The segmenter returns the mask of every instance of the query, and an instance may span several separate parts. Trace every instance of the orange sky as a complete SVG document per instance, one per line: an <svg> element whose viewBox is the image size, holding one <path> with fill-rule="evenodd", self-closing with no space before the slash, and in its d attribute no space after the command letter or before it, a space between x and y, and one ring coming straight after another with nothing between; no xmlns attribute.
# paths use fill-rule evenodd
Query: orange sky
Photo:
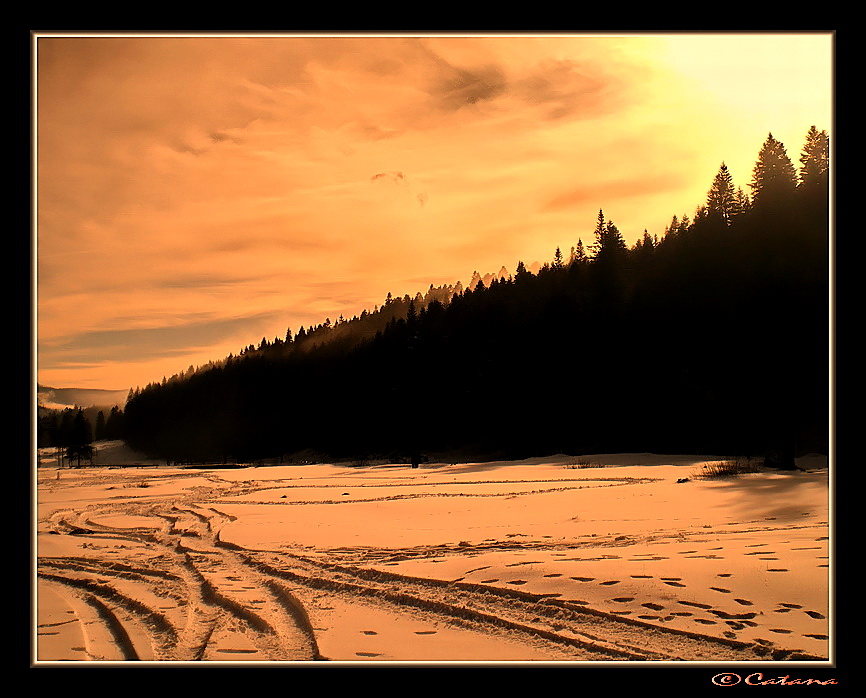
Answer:
<svg viewBox="0 0 866 698"><path fill-rule="evenodd" d="M833 34L755 34L435 36L273 36L35 35L36 248L37 379L47 386L128 389L237 352L244 346L381 304L387 293L402 295L507 267L551 259L557 245L566 252L581 238L589 244L600 207L632 244L645 230L660 235L673 216L694 213L724 160L737 184L747 190L758 151L769 131L785 144L795 166L810 125L832 132Z"/></svg>

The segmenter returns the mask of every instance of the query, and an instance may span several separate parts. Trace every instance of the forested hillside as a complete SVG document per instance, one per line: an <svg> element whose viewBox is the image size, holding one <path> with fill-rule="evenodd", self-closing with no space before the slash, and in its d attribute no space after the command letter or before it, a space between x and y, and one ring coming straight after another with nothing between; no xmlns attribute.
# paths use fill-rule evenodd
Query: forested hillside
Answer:
<svg viewBox="0 0 866 698"><path fill-rule="evenodd" d="M705 199L692 216L674 217L662 234L648 234L629 249L613 221L601 210L596 221L577 222L573 249L552 251L552 259L532 274L521 261L513 277L504 271L473 279L468 288L445 286L402 298L387 298L380 309L251 344L240 353L131 392L124 410L125 437L130 446L152 456L183 462L230 462L285 457L308 451L329 458L413 458L457 452L513 458L556 452L579 453L622 451L692 452L790 457L795 451L826 450L829 436L829 309L828 136L811 128L796 168L782 145L770 135L759 152L748 194L734 183L723 163Z"/></svg>

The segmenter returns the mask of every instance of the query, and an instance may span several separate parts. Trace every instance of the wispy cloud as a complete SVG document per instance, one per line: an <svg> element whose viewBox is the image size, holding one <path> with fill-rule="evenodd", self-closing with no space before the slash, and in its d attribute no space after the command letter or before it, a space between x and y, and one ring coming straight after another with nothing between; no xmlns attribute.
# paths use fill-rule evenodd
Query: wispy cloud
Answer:
<svg viewBox="0 0 866 698"><path fill-rule="evenodd" d="M60 361L90 362L95 355L135 363L139 384L147 372L170 373L192 356L218 358L242 335L272 335L373 306L388 292L413 293L416 279L467 279L473 270L493 271L521 260L547 259L557 245L569 246L603 206L630 240L647 228L656 233L672 216L698 204L721 160L737 162L727 148L745 148L744 112L721 111L707 91L680 89L687 83L662 61L665 43L654 37L551 37L190 37L39 38L37 71L38 105L38 330L44 348L39 367L49 381L67 384ZM100 373L81 370L72 375L98 387ZM747 148L756 153L764 133L748 133ZM690 61L703 55L692 42Z"/></svg>
<svg viewBox="0 0 866 698"><path fill-rule="evenodd" d="M227 337L254 338L276 320L270 312L244 317L184 321L180 319L176 324L144 327L92 331L69 335L45 347L40 353L47 369L55 365L87 363L94 360L116 362L128 359L130 346L136 346L135 356L139 360L146 360L164 356L182 356L225 342ZM238 348L245 346L249 342L243 342ZM177 366L183 370L187 366Z"/></svg>

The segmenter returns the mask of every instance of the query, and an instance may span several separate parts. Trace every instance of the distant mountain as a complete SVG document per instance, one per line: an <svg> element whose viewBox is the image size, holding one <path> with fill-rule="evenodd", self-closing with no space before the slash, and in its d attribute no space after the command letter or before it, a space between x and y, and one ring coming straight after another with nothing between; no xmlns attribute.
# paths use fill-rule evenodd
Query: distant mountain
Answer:
<svg viewBox="0 0 866 698"><path fill-rule="evenodd" d="M51 409L60 409L77 406L82 408L93 407L112 407L116 405L122 408L125 403L128 395L128 390L115 390L76 388L56 388L47 386L37 385L37 401L39 406Z"/></svg>

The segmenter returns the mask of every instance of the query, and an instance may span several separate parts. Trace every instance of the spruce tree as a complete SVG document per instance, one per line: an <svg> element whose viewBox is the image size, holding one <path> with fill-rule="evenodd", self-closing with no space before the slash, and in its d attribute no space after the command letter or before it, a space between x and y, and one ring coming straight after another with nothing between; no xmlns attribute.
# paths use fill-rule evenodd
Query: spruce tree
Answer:
<svg viewBox="0 0 866 698"><path fill-rule="evenodd" d="M577 245L575 249L574 261L579 264L583 263L587 261L587 255L586 250L581 238L579 238Z"/></svg>
<svg viewBox="0 0 866 698"><path fill-rule="evenodd" d="M627 250L627 246L621 233L612 221L605 221L604 215L601 209L598 215L597 224L594 232L595 240L591 248L595 261L606 259L619 253Z"/></svg>
<svg viewBox="0 0 866 698"><path fill-rule="evenodd" d="M515 281L519 282L532 275L527 269L523 261L518 261L516 269L515 278L514 276Z"/></svg>
<svg viewBox="0 0 866 698"><path fill-rule="evenodd" d="M770 132L761 149L753 171L753 179L751 184L753 204L757 207L771 205L786 204L796 188L796 172L783 144L773 137Z"/></svg>
<svg viewBox="0 0 866 698"><path fill-rule="evenodd" d="M804 189L812 189L825 192L829 182L829 138L827 132L823 130L818 132L814 125L809 129L800 159L801 164L799 178L799 186Z"/></svg>
<svg viewBox="0 0 866 698"><path fill-rule="evenodd" d="M734 188L733 180L725 163L723 162L713 181L712 185L708 193L706 206L709 215L720 219L728 225L739 212L740 207L737 193Z"/></svg>

